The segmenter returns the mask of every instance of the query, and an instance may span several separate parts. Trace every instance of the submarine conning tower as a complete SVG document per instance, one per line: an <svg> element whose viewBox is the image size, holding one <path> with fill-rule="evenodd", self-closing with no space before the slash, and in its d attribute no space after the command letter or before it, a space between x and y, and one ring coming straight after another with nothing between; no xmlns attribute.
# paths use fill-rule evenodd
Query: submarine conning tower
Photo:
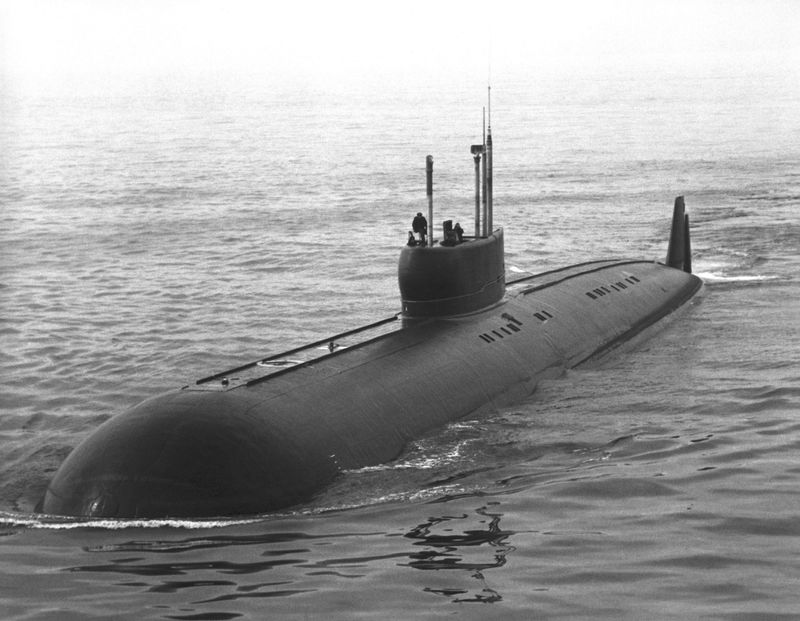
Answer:
<svg viewBox="0 0 800 621"><path fill-rule="evenodd" d="M422 234L419 243L411 235L399 258L398 279L402 302L402 312L405 317L430 317L466 314L491 306L503 298L505 291L505 275L503 229L492 230L492 143L490 122L482 144L472 146L471 151L475 164L475 231L473 236L465 236L460 229L453 229L452 220L445 220L442 225L442 239L436 240L434 231L432 187L433 158L429 155L426 160L429 235Z"/></svg>

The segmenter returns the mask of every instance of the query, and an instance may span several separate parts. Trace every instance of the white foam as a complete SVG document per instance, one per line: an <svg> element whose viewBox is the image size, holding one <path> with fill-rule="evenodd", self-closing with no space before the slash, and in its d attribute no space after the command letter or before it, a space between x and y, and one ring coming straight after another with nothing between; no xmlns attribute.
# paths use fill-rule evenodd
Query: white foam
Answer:
<svg viewBox="0 0 800 621"><path fill-rule="evenodd" d="M402 461L392 462L374 465L345 471L355 473L378 472L383 471L413 469L420 470L427 470L451 463L460 459L462 448L471 440L463 440L447 451L433 456L423 456Z"/></svg>
<svg viewBox="0 0 800 621"><path fill-rule="evenodd" d="M43 515L16 515L3 512L0 516L0 526L15 528L23 527L30 529L61 530L84 529L89 528L109 530L120 530L132 528L169 528L198 529L219 528L260 522L260 518L234 519L213 518L205 519L101 519L81 519Z"/></svg>
<svg viewBox="0 0 800 621"><path fill-rule="evenodd" d="M769 281L778 279L778 276L772 275L763 275L759 274L753 275L740 275L732 276L717 272L696 272L696 275L706 282L712 283L715 282L756 282Z"/></svg>

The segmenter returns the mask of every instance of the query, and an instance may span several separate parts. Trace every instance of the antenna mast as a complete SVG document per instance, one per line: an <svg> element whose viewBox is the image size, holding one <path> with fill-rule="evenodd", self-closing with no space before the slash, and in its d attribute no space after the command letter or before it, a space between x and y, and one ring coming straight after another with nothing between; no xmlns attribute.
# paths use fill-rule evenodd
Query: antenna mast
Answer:
<svg viewBox="0 0 800 621"><path fill-rule="evenodd" d="M482 224L481 237L487 237L487 182L486 133L486 108L484 105L483 110L482 147L483 158L482 169Z"/></svg>
<svg viewBox="0 0 800 621"><path fill-rule="evenodd" d="M487 107L483 106L482 144L471 145L471 152L474 158L475 168L475 237L487 237L492 234L493 226L492 218L493 204L492 138L491 133L491 86L488 84L488 95L487 99L488 111L488 129L487 125Z"/></svg>
<svg viewBox="0 0 800 621"><path fill-rule="evenodd" d="M486 137L485 152L486 188L485 192L486 208L486 214L484 223L486 236L491 235L493 228L493 158L492 147L491 124L491 87L489 84L487 88L488 120L488 125Z"/></svg>

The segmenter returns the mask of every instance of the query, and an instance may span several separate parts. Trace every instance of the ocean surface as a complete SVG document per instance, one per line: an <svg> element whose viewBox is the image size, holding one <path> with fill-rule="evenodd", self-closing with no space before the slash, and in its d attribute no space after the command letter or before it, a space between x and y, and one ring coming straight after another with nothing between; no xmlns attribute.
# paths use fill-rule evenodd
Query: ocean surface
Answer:
<svg viewBox="0 0 800 621"><path fill-rule="evenodd" d="M266 84L244 77L202 84L180 78L105 89L30 89L6 82L0 101L0 617L6 620L201 619L795 619L800 613L800 81L797 74L732 69L716 73L564 76L497 75L493 80L492 123L495 151L495 223L505 228L508 269L537 272L596 258L664 258L673 199L684 194L692 225L694 268L706 283L702 297L637 348L543 384L523 402L479 418L468 417L417 440L393 463L346 473L305 507L241 520L87 521L38 515L34 510L51 476L72 448L104 421L144 398L219 371L399 312L395 265L415 212L425 208L424 156L433 154L436 221L453 218L471 232L473 179L469 146L480 141L485 88L479 84L382 82Z"/></svg>

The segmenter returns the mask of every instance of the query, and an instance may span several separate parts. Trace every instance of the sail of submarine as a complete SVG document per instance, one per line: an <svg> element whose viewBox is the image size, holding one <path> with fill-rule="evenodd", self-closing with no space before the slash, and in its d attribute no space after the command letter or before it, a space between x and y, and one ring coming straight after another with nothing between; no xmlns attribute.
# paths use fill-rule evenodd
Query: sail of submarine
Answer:
<svg viewBox="0 0 800 621"><path fill-rule="evenodd" d="M432 230L425 243L410 242L400 253L398 275L403 311L383 320L197 380L194 384L151 398L109 419L77 446L58 469L37 509L51 515L124 518L201 517L252 515L288 508L308 500L344 470L379 464L396 458L410 441L435 428L468 415L518 401L531 394L540 380L552 377L613 350L687 303L702 289L702 281L691 273L689 226L682 196L675 200L667 260L597 260L505 282L503 230L492 226L492 122L482 144L471 147L475 162L475 234L459 241L446 221L442 240L435 240ZM433 222L431 157L427 161L428 222Z"/></svg>

